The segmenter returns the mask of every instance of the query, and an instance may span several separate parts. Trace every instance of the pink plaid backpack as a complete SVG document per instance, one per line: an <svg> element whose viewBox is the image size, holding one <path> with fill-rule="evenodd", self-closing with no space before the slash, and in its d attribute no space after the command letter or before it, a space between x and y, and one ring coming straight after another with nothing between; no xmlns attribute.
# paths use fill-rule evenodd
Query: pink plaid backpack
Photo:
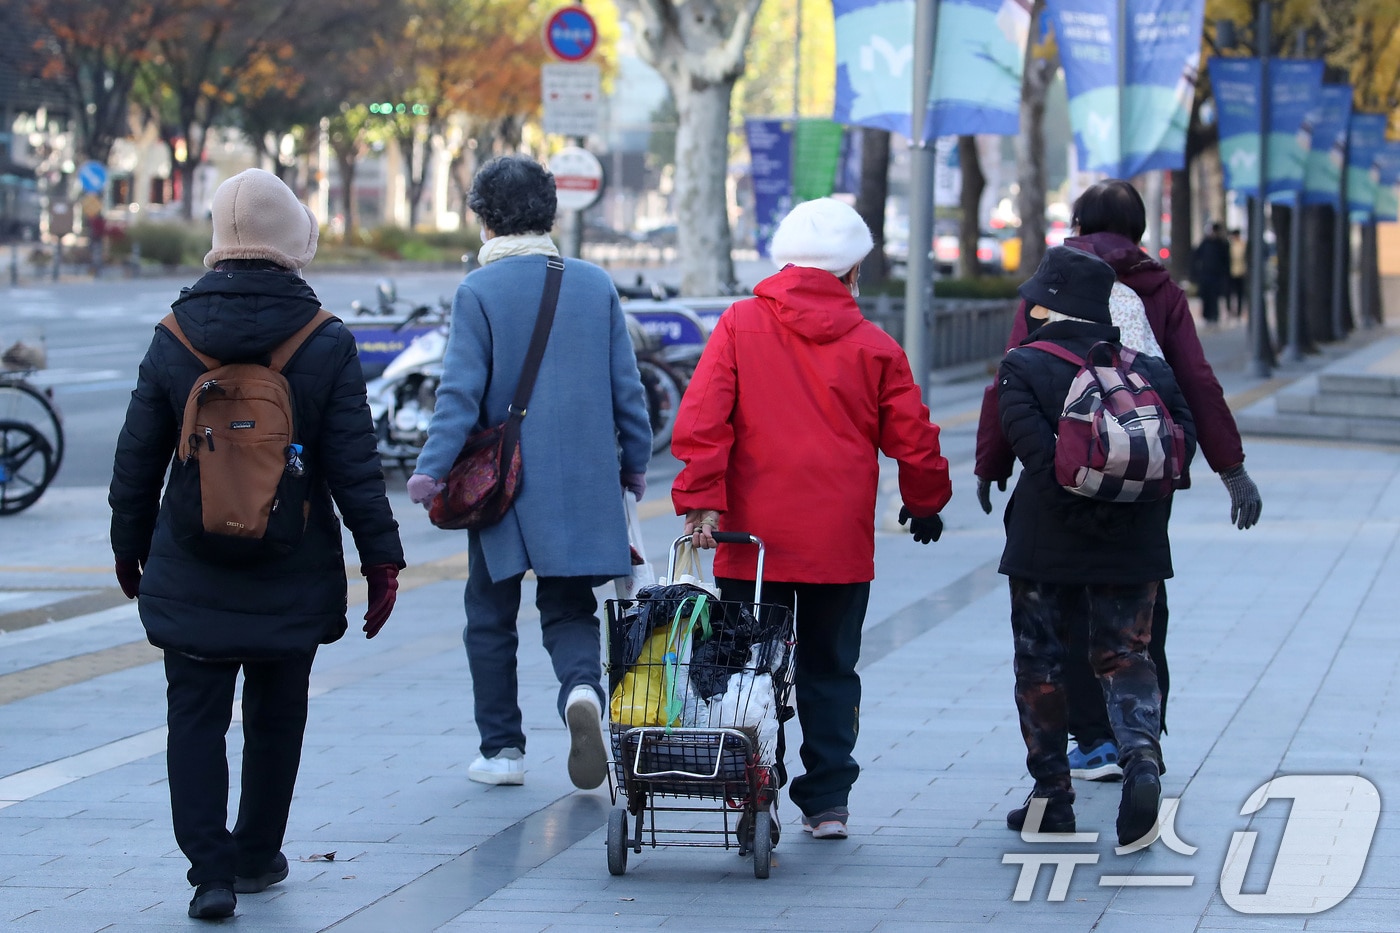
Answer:
<svg viewBox="0 0 1400 933"><path fill-rule="evenodd" d="M1095 343L1085 359L1055 343L1037 341L1024 346L1047 352L1080 367L1068 390L1058 425L1054 462L1056 481L1069 492L1092 499L1125 503L1164 499L1179 487L1185 456L1184 433L1153 386L1139 373L1130 369L1137 353L1109 342Z"/></svg>

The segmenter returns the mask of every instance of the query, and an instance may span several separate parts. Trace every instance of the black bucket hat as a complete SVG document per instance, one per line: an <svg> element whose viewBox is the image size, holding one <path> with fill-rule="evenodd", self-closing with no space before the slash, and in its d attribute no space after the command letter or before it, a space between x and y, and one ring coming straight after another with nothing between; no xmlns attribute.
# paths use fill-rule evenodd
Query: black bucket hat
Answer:
<svg viewBox="0 0 1400 933"><path fill-rule="evenodd" d="M1020 286L1019 293L1030 306L1038 305L1080 320L1111 325L1109 301L1116 275L1112 267L1093 253L1067 246L1055 246L1048 249L1034 275Z"/></svg>

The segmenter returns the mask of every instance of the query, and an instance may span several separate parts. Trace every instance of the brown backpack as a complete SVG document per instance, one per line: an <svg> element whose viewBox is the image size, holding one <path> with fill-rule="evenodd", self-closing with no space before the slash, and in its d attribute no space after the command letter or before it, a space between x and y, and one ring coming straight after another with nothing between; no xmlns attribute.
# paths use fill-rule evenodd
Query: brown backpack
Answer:
<svg viewBox="0 0 1400 933"><path fill-rule="evenodd" d="M251 562L288 554L300 544L310 512L309 483L297 434L291 390L282 370L307 339L335 316L322 309L304 326L273 351L266 366L257 362L223 363L195 349L171 313L161 322L208 370L191 388L184 408L178 449L166 497L175 536L182 544L203 558L228 563Z"/></svg>

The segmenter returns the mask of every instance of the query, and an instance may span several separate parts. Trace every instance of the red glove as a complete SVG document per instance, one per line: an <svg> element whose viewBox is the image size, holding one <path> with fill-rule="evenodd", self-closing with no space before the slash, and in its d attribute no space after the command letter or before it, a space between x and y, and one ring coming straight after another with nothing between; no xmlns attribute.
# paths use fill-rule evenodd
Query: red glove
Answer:
<svg viewBox="0 0 1400 933"><path fill-rule="evenodd" d="M368 639L377 635L391 614L396 600L398 567L392 564L380 564L369 566L362 566L361 570L367 581L368 587L368 608L364 617L366 621L363 629Z"/></svg>
<svg viewBox="0 0 1400 933"><path fill-rule="evenodd" d="M142 575L141 561L134 559L116 559L115 564L115 573L121 590L128 599L135 599L139 594L140 582Z"/></svg>

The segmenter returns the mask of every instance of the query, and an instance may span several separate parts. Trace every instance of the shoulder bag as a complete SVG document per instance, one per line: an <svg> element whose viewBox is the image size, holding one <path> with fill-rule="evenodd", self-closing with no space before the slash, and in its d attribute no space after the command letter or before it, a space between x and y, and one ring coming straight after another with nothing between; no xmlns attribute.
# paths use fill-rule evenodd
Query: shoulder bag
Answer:
<svg viewBox="0 0 1400 933"><path fill-rule="evenodd" d="M521 471L520 432L554 318L564 266L562 259L550 256L539 310L516 390L505 421L470 435L445 479L443 488L432 500L429 511L430 521L439 528L477 530L497 524L511 507L520 487Z"/></svg>

